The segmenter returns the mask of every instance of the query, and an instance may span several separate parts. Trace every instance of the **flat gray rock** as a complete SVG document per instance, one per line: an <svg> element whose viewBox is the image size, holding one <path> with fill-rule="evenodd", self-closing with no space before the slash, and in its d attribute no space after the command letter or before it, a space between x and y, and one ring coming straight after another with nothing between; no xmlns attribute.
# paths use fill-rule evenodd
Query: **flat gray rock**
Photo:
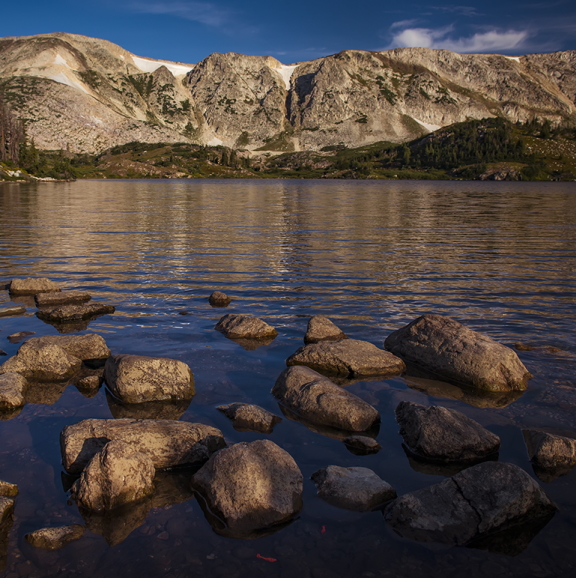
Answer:
<svg viewBox="0 0 576 578"><path fill-rule="evenodd" d="M0 410L7 411L24 406L26 402L25 395L28 384L27 380L21 375L17 373L9 372L10 373L0 374Z"/></svg>
<svg viewBox="0 0 576 578"><path fill-rule="evenodd" d="M332 465L317 471L312 476L312 481L316 484L318 491L318 496L330 504L340 508L358 511L368 511L396 497L396 492L392 486L383 480L372 470L362 467L342 467Z"/></svg>
<svg viewBox="0 0 576 578"><path fill-rule="evenodd" d="M60 291L62 292L46 293L40 293L35 295L35 302L38 307L51 307L68 304L81 304L89 302L92 298L90 294L88 293L77 291Z"/></svg>
<svg viewBox="0 0 576 578"><path fill-rule="evenodd" d="M307 344L312 343L317 343L323 341L337 341L348 338L343 331L338 327L327 317L323 315L315 315L309 319L305 336L303 341Z"/></svg>
<svg viewBox="0 0 576 578"><path fill-rule="evenodd" d="M11 306L7 307L0 307L0 317L8 317L21 315L26 313L26 307L22 306Z"/></svg>
<svg viewBox="0 0 576 578"><path fill-rule="evenodd" d="M472 387L495 392L526 389L528 381L532 376L513 350L495 341L489 337L471 330L454 320L444 316L428 314L418 318L402 328L390 334L385 341L385 348L403 359L447 380Z"/></svg>
<svg viewBox="0 0 576 578"><path fill-rule="evenodd" d="M39 293L60 292L61 288L57 284L46 278L28 278L24 279L16 279L12 280L9 286L9 291L11 295L35 295Z"/></svg>
<svg viewBox="0 0 576 578"><path fill-rule="evenodd" d="M303 479L300 470L290 454L269 440L260 440L250 443L238 443L213 455L210 459L192 478L192 486L204 496L211 511L225 522L230 531L238 537L283 523L293 518L302 506Z"/></svg>
<svg viewBox="0 0 576 578"><path fill-rule="evenodd" d="M89 334L68 336L46 336L28 339L27 343L31 345L37 345L41 346L51 344L57 345L66 351L70 355L84 361L93 360L105 360L112 354L103 337L94 333Z"/></svg>
<svg viewBox="0 0 576 578"><path fill-rule="evenodd" d="M357 455L362 455L375 454L381 449L381 445L373 438L368 436L354 435L344 438L344 443L351 452Z"/></svg>
<svg viewBox="0 0 576 578"><path fill-rule="evenodd" d="M63 467L70 473L80 473L92 458L97 453L111 440L120 440L132 445L151 459L156 469L164 469L184 465L198 464L207 460L212 453L226 446L222 433L218 429L205 425L169 420L107 419L87 419L75 424L67 426L61 432L60 439Z"/></svg>
<svg viewBox="0 0 576 578"><path fill-rule="evenodd" d="M116 355L108 358L105 366L104 379L112 394L125 403L139 403L152 401L183 400L191 399L195 392L193 375L188 365L180 361L167 358L139 356L135 355Z"/></svg>
<svg viewBox="0 0 576 578"><path fill-rule="evenodd" d="M530 460L537 466L544 468L559 468L566 467L570 468L576 464L576 439L570 438L532 429L524 429L522 431L527 448Z"/></svg>
<svg viewBox="0 0 576 578"><path fill-rule="evenodd" d="M27 379L40 382L56 382L65 381L71 377L80 369L82 362L79 358L70 355L62 348L55 344L48 344L34 343L29 340L20 347L17 354L0 366L0 374L13 372L18 373Z"/></svg>
<svg viewBox="0 0 576 578"><path fill-rule="evenodd" d="M258 318L252 316L235 314L227 314L220 319L214 328L223 333L227 338L236 339L242 338L247 339L264 339L274 337L278 334L275 328Z"/></svg>
<svg viewBox="0 0 576 578"><path fill-rule="evenodd" d="M227 417L233 421L234 428L241 431L252 431L264 433L271 433L275 425L281 421L281 418L258 406L254 405L236 402L234 403L217 407L218 410L224 413Z"/></svg>
<svg viewBox="0 0 576 578"><path fill-rule="evenodd" d="M386 520L400 536L415 540L453 545L464 545L492 533L547 516L557 509L532 477L515 465L497 462L485 462L469 468L435 485L399 497L386 508L384 514Z"/></svg>
<svg viewBox="0 0 576 578"><path fill-rule="evenodd" d="M226 307L230 304L231 300L229 296L224 293L220 291L214 291L209 297L209 303L214 307Z"/></svg>
<svg viewBox="0 0 576 578"><path fill-rule="evenodd" d="M100 452L93 456L79 478L72 487L71 492L72 497L85 509L93 511L108 511L133 502L137 502L153 493L154 489L155 466L150 457L131 444L120 440L114 440L107 443Z"/></svg>
<svg viewBox="0 0 576 578"><path fill-rule="evenodd" d="M378 348L369 342L351 339L346 339L338 342L324 342L306 345L300 348L285 361L288 366L303 365L327 375L337 375L354 377L369 376L385 376L400 375L406 368L405 363L393 354Z"/></svg>
<svg viewBox="0 0 576 578"><path fill-rule="evenodd" d="M307 367L301 366L295 366L285 369L278 378L272 390L272 394L288 409L305 419L319 424L350 431L365 431L380 420L380 415L375 408L347 390L335 384L326 377Z"/></svg>
<svg viewBox="0 0 576 578"><path fill-rule="evenodd" d="M71 542L81 538L85 531L84 525L75 524L66 526L54 527L40 529L25 535L25 538L32 546L49 550L56 550L61 548Z"/></svg>
<svg viewBox="0 0 576 578"><path fill-rule="evenodd" d="M408 449L419 457L435 461L446 462L480 460L498 451L500 446L500 438L460 412L438 406L427 407L412 402L402 401L398 405L395 411L397 421L400 426L400 432Z"/></svg>
<svg viewBox="0 0 576 578"><path fill-rule="evenodd" d="M64 323L90 319L95 317L114 313L115 309L113 306L101 303L92 303L85 305L65 305L50 309L37 311L36 316L40 319L52 323Z"/></svg>

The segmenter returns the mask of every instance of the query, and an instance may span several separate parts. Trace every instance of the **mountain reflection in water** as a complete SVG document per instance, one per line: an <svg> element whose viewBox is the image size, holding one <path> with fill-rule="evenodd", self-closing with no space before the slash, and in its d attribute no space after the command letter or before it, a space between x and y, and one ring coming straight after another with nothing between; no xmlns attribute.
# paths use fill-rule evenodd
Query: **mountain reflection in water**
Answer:
<svg viewBox="0 0 576 578"><path fill-rule="evenodd" d="M381 182L317 181L149 181L79 181L71 183L0 184L0 286L14 277L46 276L66 288L90 292L96 301L115 305L116 312L70 327L55 327L36 318L33 298L16 299L28 308L25 316L0 318L0 347L12 357L22 343L5 339L14 332L33 331L38 336L88 330L102 335L113 352L176 358L191 366L197 390L192 402L123 405L102 387L84 391L64 384L33 386L27 394L25 407L0 414L0 478L20 485L13 523L0 531L0 576L14 578L83 574L102 577L267 576L310 578L349 576L443 577L448 576L568 576L576 571L576 554L573 548L576 470L536 473L528 459L521 428L533 428L576 437L576 329L574 322L576 294L576 191L572 183ZM297 520L257 536L231 537L223 524L204 511L189 485L190 471L158 472L156 493L144 502L103 517L85 513L67 499L70 479L63 480L58 436L63 427L86 418L169 418L212 425L222 430L229 444L268 438L293 455L304 476L304 505ZM367 340L382 348L387 334L426 312L445 314L506 344L529 343L518 355L535 377L524 394L482 395L415 371L391 379L343 380L340 384L377 408L383 421L372 433L383 448L376 454L351 453L342 441L350 432L332 431L289 414L268 434L239 431L215 407L235 402L254 403L276 414L280 411L270 391L288 358L302 343L309 315L326 314L351 338ZM401 495L435 484L454 471L418 461L406 455L394 416L395 405L404 400L458 409L502 438L498 461L515 463L535 478L560 509L556 516L479 540L468 548L444 548L399 537L387 526L380 512L357 513L336 509L318 498L310 474L329 465L370 467ZM275 327L280 335L268 343L237 343L213 329L225 313L253 314ZM23 535L40 527L82 523L89 529L81 539L54 553L33 549ZM207 298L216 289L233 297L227 309L212 309ZM0 307L12 304L7 291L0 291Z"/></svg>

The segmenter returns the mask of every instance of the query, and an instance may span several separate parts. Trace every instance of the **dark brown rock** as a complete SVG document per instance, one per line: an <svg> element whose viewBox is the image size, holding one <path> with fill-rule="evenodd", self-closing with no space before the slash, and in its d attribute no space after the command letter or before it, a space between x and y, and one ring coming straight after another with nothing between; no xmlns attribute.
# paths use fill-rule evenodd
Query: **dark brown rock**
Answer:
<svg viewBox="0 0 576 578"><path fill-rule="evenodd" d="M224 293L219 291L214 291L209 297L209 303L214 307L225 307L229 305L231 301L230 297Z"/></svg>
<svg viewBox="0 0 576 578"><path fill-rule="evenodd" d="M263 339L271 337L275 337L278 333L274 328L262 320L253 316L233 314L227 314L219 320L214 329L222 332L227 337L233 339Z"/></svg>
<svg viewBox="0 0 576 578"><path fill-rule="evenodd" d="M35 295L35 302L38 307L51 307L68 304L81 304L89 302L92 298L90 294L84 292L74 291L62 291L55 293L40 293Z"/></svg>
<svg viewBox="0 0 576 578"><path fill-rule="evenodd" d="M19 491L18 486L14 484L1 480L0 481L0 496L9 497L14 497L18 495Z"/></svg>
<svg viewBox="0 0 576 578"><path fill-rule="evenodd" d="M73 498L84 508L94 511L111 510L132 502L137 502L153 493L154 487L155 465L149 457L133 445L120 440L114 440L107 443L100 452L93 456L77 481L73 485L71 493Z"/></svg>
<svg viewBox="0 0 576 578"><path fill-rule="evenodd" d="M14 279L10 284L9 289L10 295L35 295L39 293L60 292L61 288L49 279L45 278L27 278L25 279Z"/></svg>
<svg viewBox="0 0 576 578"><path fill-rule="evenodd" d="M9 411L23 406L26 402L25 394L28 386L27 380L18 373L10 372L0 375L0 411Z"/></svg>
<svg viewBox="0 0 576 578"><path fill-rule="evenodd" d="M9 307L0 307L0 317L8 317L21 315L26 313L26 307L22 306L13 306Z"/></svg>
<svg viewBox="0 0 576 578"><path fill-rule="evenodd" d="M348 338L328 317L321 315L315 315L309 320L304 340L305 344L316 343L323 341L337 341Z"/></svg>
<svg viewBox="0 0 576 578"><path fill-rule="evenodd" d="M271 433L275 425L281 421L281 418L258 406L241 403L234 403L217 407L218 410L222 412L233 421L234 428L240 431L252 431L264 433Z"/></svg>
<svg viewBox="0 0 576 578"><path fill-rule="evenodd" d="M425 542L435 542L453 545L464 545L490 534L549 515L557 509L540 487L526 472L514 465L500 462L485 462L463 470L452 477L432 486L402 496L393 501L384 512L385 520L403 537Z"/></svg>
<svg viewBox="0 0 576 578"><path fill-rule="evenodd" d="M106 383L112 394L125 403L139 403L152 401L173 400L171 401L191 399L195 392L193 375L188 365L180 361L173 359L132 355L116 355L108 358L105 368L104 377Z"/></svg>
<svg viewBox="0 0 576 578"><path fill-rule="evenodd" d="M350 431L363 431L367 430L380 420L379 412L373 407L355 395L333 383L327 378L309 368L301 366L289 367L281 373L272 390L272 394L285 406L305 419L316 423Z"/></svg>
<svg viewBox="0 0 576 578"><path fill-rule="evenodd" d="M338 375L355 377L360 376L372 376L377 375L386 376L399 375L407 368L402 360L390 353L378 348L369 342L351 339L341 341L310 344L302 347L286 360L287 366L298 365L303 365L327 375Z"/></svg>
<svg viewBox="0 0 576 578"><path fill-rule="evenodd" d="M26 540L35 547L50 550L56 550L61 548L71 542L81 538L85 530L84 526L77 524L73 525L40 529L25 535Z"/></svg>
<svg viewBox="0 0 576 578"><path fill-rule="evenodd" d="M368 436L353 435L347 437L343 440L348 449L353 453L357 455L364 455L375 454L381 449L381 445L373 438Z"/></svg>
<svg viewBox="0 0 576 578"><path fill-rule="evenodd" d="M51 309L41 310L36 313L37 317L42 320L51 323L66 323L94 318L102 315L115 313L115 307L101 303L91 303L87 305L65 305Z"/></svg>
<svg viewBox="0 0 576 578"><path fill-rule="evenodd" d="M29 339L27 343L35 345L42 345L53 344L57 345L63 349L70 355L85 361L96 360L104 360L108 358L111 353L103 337L94 333L89 334L68 336L46 336Z"/></svg>
<svg viewBox="0 0 576 578"><path fill-rule="evenodd" d="M23 339L31 335L35 335L35 332L26 331L22 331L22 332L15 333L8 336L7 338L10 342L11 343L17 343Z"/></svg>
<svg viewBox="0 0 576 578"><path fill-rule="evenodd" d="M396 409L396 419L400 427L400 432L406 445L413 453L422 458L443 462L480 460L498 451L500 446L500 438L460 412L438 406L427 407L411 402L401 401Z"/></svg>
<svg viewBox="0 0 576 578"><path fill-rule="evenodd" d="M392 486L383 480L370 469L362 467L342 467L332 465L317 471L312 476L312 481L316 484L318 491L318 496L330 504L340 508L358 511L368 511L396 497L396 492Z"/></svg>
<svg viewBox="0 0 576 578"><path fill-rule="evenodd" d="M524 429L522 431L527 448L530 460L537 466L544 468L559 468L566 467L570 468L576 464L576 439L570 438L532 429Z"/></svg>
<svg viewBox="0 0 576 578"><path fill-rule="evenodd" d="M293 518L302 507L302 475L296 463L290 455L271 441L259 440L251 443L238 443L213 455L210 459L192 478L193 487L203 495L211 511L225 522L230 530L238 536L250 534L255 531L280 524Z"/></svg>
<svg viewBox="0 0 576 578"><path fill-rule="evenodd" d="M440 315L424 315L389 335L385 342L385 347L400 357L450 381L477 388L492 391L526 390L528 380L532 377L513 350L482 334L472 331L456 321Z"/></svg>
<svg viewBox="0 0 576 578"><path fill-rule="evenodd" d="M61 433L60 442L64 468L70 473L80 473L92 458L97 453L111 440L120 440L132 445L151 459L156 469L162 469L185 465L197 464L206 461L212 453L226 446L222 433L217 429L206 425L168 420L104 419L88 419L64 428Z"/></svg>

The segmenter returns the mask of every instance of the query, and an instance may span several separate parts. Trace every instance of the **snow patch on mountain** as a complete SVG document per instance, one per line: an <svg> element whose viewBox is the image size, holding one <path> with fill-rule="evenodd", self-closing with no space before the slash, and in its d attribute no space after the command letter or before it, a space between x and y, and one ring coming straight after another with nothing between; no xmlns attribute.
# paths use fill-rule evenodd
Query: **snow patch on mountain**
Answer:
<svg viewBox="0 0 576 578"><path fill-rule="evenodd" d="M223 141L217 137L213 137L210 141L207 142L207 145L210 146L219 146L223 144Z"/></svg>
<svg viewBox="0 0 576 578"><path fill-rule="evenodd" d="M505 56L506 59L507 57L507 59L515 61L520 62L520 58L519 57L515 57Z"/></svg>
<svg viewBox="0 0 576 578"><path fill-rule="evenodd" d="M185 75L195 67L192 65L182 65L167 61L154 60L138 57L133 55L132 59L137 68L139 68L142 72L151 73L155 71L162 66L165 66L174 76Z"/></svg>
<svg viewBox="0 0 576 578"><path fill-rule="evenodd" d="M68 67L66 68L70 68L70 67L65 59L58 53L57 53L55 58L54 60L54 64L62 65Z"/></svg>
<svg viewBox="0 0 576 578"><path fill-rule="evenodd" d="M276 69L281 75L285 83L286 90L290 90L290 84L291 78L295 69L296 69L298 65L293 65L289 66L285 65L281 65L280 69Z"/></svg>
<svg viewBox="0 0 576 578"><path fill-rule="evenodd" d="M69 78L64 72L60 72L60 73L49 76L50 79L57 82L85 92L86 94L90 94L88 90L80 83L74 80Z"/></svg>
<svg viewBox="0 0 576 578"><path fill-rule="evenodd" d="M428 131L433 132L442 128L440 125L436 125L424 122L424 121L419 120L416 118L412 117L415 121L428 130Z"/></svg>

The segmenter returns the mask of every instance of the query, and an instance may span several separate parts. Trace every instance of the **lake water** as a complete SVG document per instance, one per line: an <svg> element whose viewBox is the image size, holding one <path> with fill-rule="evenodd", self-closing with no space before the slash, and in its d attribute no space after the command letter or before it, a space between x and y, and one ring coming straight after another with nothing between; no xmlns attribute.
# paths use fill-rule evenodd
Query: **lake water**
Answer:
<svg viewBox="0 0 576 578"><path fill-rule="evenodd" d="M23 535L41 527L85 522L67 493L69 480L63 475L58 438L63 427L86 418L122 417L128 411L106 396L105 387L93 398L84 397L73 385L30 401L20 413L0 420L0 478L20 485L9 543L0 548L6 578L56 576L189 577L437 577L486 576L573 577L576 567L576 470L547 484L534 475L520 431L529 426L576 437L576 191L574 184L546 183L283 181L184 181L99 181L0 185L0 285L15 277L46 276L67 288L83 290L116 307L116 313L93 320L88 330L103 335L113 352L172 357L188 363L194 372L197 394L179 419L213 425L222 430L229 444L267 437L292 454L304 474L304 508L293 524L258 540L239 540L216 535L188 488L189 473L162 475L154 499L101 527L92 523L83 538L54 553L32 548ZM518 352L533 376L528 391L513 403L487 404L450 385L410 376L352 383L346 387L380 410L379 454L364 456L353 455L340 440L285 417L270 436L236 431L216 406L232 402L251 402L282 415L270 391L288 356L302 345L308 318L314 314L327 314L348 335L381 346L390 332L426 312L445 314L508 345L521 342L559 349ZM403 450L393 410L402 399L458 409L502 437L500 460L516 464L536 478L560 509L553 519L522 547L507 543L491 550L437 547L400 538L386 525L381 512L357 513L334 508L319 499L310 474L327 465L367 466L395 487L399 495L440 482L443 474L410 461ZM249 351L213 329L220 316L230 312L256 315L279 329L274 342ZM35 317L33 303L25 316L0 319L0 349L13 356L21 344L7 341L8 334L33 330L37 336L58 332ZM234 297L226 310L211 308L206 298L216 288ZM0 290L0 306L11 303L8 293Z"/></svg>

